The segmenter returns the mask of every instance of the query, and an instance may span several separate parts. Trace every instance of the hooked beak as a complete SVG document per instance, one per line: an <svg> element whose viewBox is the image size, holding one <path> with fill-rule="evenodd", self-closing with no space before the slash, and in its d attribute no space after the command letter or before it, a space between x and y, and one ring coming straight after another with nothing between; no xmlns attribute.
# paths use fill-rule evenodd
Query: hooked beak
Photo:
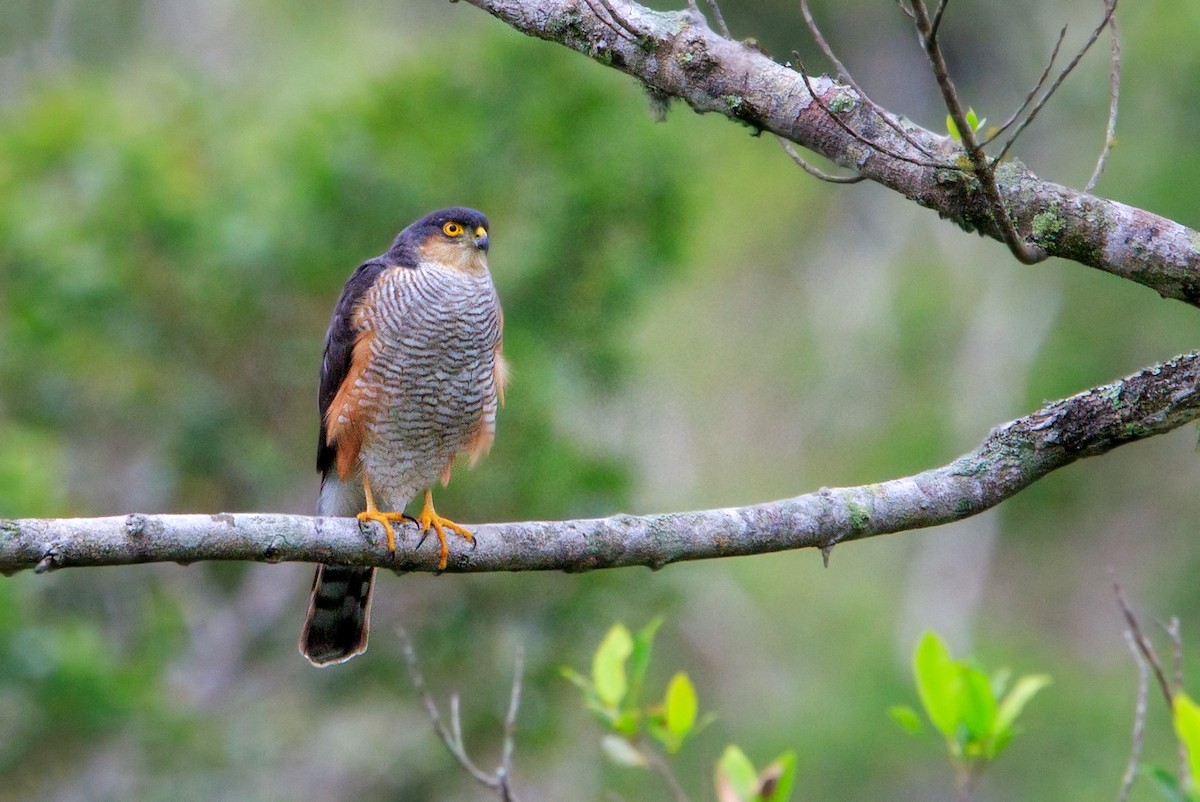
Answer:
<svg viewBox="0 0 1200 802"><path fill-rule="evenodd" d="M489 245L489 239L487 231L481 226L475 230L475 235L472 241L477 248L485 253L488 251Z"/></svg>

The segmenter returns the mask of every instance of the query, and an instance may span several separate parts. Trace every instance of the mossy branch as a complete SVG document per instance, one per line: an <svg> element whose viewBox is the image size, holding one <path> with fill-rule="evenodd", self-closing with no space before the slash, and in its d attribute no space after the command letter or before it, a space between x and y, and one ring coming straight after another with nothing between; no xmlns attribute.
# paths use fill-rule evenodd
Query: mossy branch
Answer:
<svg viewBox="0 0 1200 802"><path fill-rule="evenodd" d="M995 191L988 193L974 174L960 144L878 107L849 85L825 77L806 77L790 66L777 63L755 47L714 33L695 9L659 12L627 0L468 0L520 32L563 45L643 81L658 97L681 99L698 112L716 112L760 132L765 130L813 151L934 211L963 227L1002 241L1014 235L1033 249L1099 269L1152 288L1161 295L1200 307L1200 233L1161 216L1038 178L1015 159L994 164ZM997 200L1007 210L1012 229L997 224L992 212Z"/></svg>
<svg viewBox="0 0 1200 802"><path fill-rule="evenodd" d="M969 517L995 506L1055 470L1084 457L1099 455L1121 445L1165 433L1200 417L1200 352L1191 352L1123 379L1049 404L1034 413L995 428L976 449L946 465L911 476L859 487L827 488L793 498L746 507L641 516L617 515L602 519L488 524L474 527L478 544L473 550L460 541L452 543L448 572L548 570L577 571L630 566L660 567L678 561L758 554L808 547L828 550L839 542L928 527ZM379 526L361 529L355 520L255 513L205 515L133 515L85 519L31 519L0 521L0 572L169 561L228 560L321 562L376 566L405 571L434 571L437 563L437 548L416 548L418 537L412 524L397 529L398 551L389 556Z"/></svg>

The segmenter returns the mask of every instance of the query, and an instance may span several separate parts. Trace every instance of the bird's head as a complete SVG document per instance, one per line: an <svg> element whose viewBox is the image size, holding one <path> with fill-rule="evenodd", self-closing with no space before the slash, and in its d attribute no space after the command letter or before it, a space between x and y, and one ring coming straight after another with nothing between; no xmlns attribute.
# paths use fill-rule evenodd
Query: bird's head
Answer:
<svg viewBox="0 0 1200 802"><path fill-rule="evenodd" d="M471 273L487 271L486 254L489 246L488 225L487 217L479 211L463 207L453 207L432 212L409 226L397 237L397 244L411 247L418 262L438 263L448 268Z"/></svg>

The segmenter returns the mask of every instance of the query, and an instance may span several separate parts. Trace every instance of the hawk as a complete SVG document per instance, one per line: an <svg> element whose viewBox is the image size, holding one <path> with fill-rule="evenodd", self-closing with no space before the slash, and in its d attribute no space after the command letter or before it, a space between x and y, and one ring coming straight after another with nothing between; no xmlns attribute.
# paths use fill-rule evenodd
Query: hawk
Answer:
<svg viewBox="0 0 1200 802"><path fill-rule="evenodd" d="M502 401L506 372L502 351L502 312L487 265L488 219L477 210L455 207L432 212L403 229L387 252L360 265L346 282L326 334L319 389L320 430L316 465L322 477L317 512L321 516L357 517L360 522L378 521L385 530L389 552L396 550L393 522L414 520L424 537L432 528L440 544L439 570L447 566L446 529L473 543L470 531L435 512L430 488L437 480L447 484L456 455L466 451L472 465L487 452L494 438L496 409ZM322 565L316 571L300 646L301 653L316 666L343 662L366 650L374 568ZM406 505L423 490L425 504L416 519L402 513Z"/></svg>

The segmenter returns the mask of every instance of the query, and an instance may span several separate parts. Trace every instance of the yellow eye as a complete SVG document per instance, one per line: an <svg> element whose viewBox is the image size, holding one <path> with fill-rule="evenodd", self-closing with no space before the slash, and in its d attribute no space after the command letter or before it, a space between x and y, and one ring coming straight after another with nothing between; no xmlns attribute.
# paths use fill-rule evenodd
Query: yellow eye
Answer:
<svg viewBox="0 0 1200 802"><path fill-rule="evenodd" d="M462 225L456 222L446 222L443 226L443 231L447 236L454 237L459 237L464 233L464 229Z"/></svg>

